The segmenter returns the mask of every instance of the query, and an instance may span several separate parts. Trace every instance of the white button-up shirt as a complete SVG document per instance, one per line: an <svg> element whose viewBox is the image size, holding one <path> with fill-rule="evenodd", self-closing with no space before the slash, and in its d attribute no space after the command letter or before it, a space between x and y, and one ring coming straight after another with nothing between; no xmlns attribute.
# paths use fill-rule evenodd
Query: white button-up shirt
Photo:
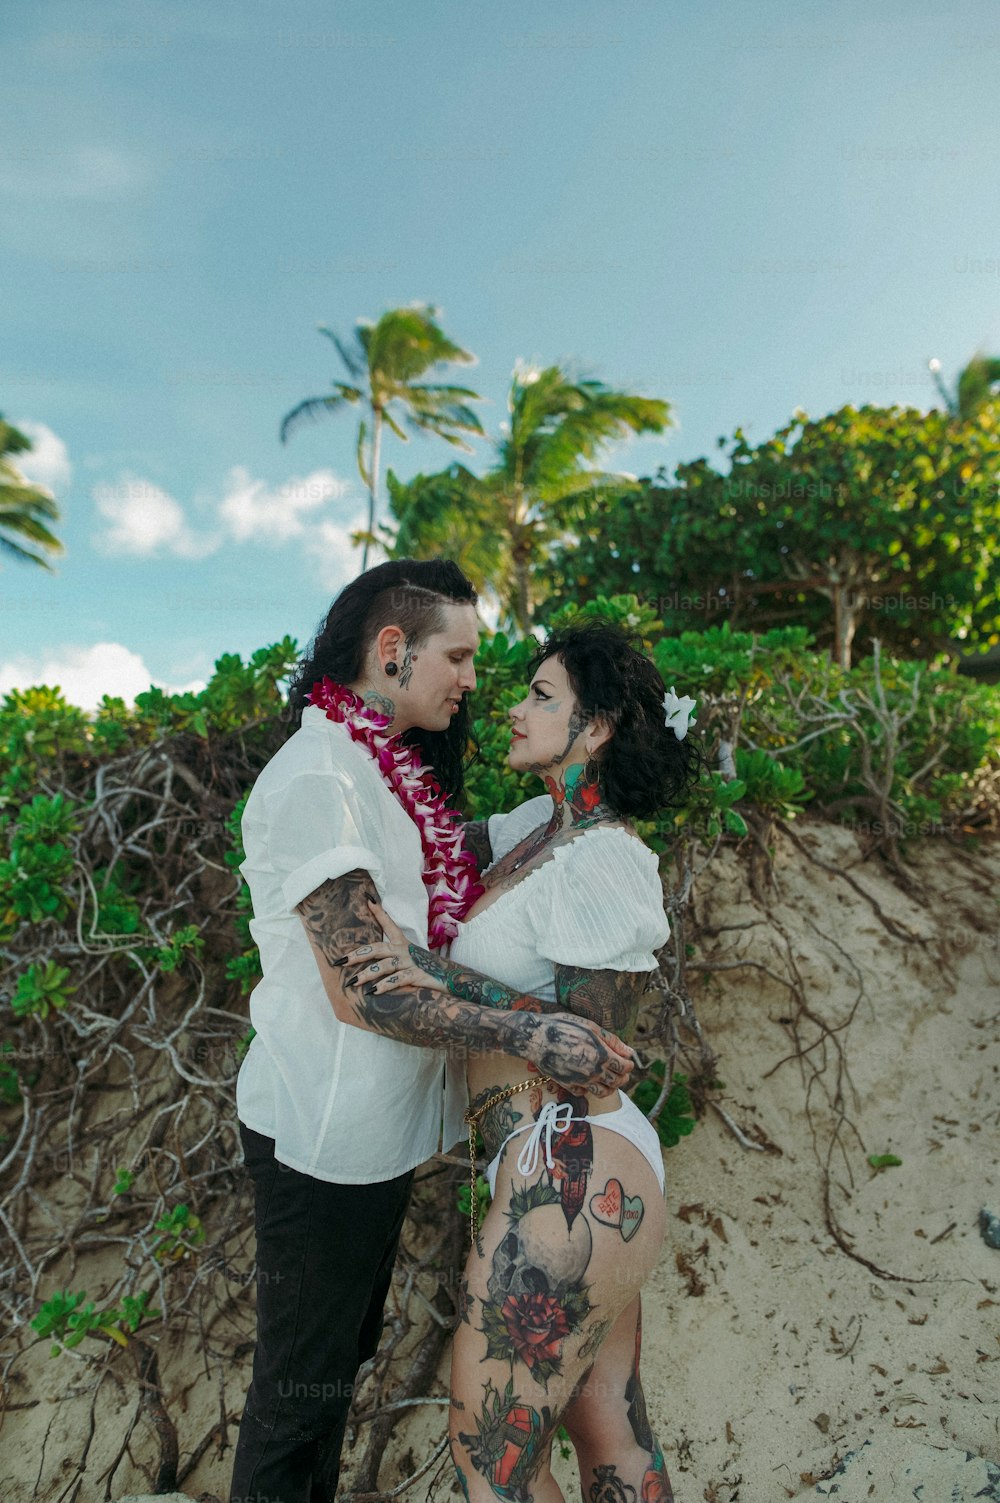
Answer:
<svg viewBox="0 0 1000 1503"><path fill-rule="evenodd" d="M275 1140L276 1159L318 1179L344 1183L373 1183L398 1177L438 1151L443 1119L445 1149L463 1136L462 1114L467 1102L463 1068L450 1069L444 1091L444 1052L402 1043L338 1021L324 988L313 951L295 907L321 884L356 869L369 870L384 908L412 941L427 946L428 895L422 879L423 855L418 828L385 784L370 753L319 708L307 706L299 730L277 751L258 777L244 810L242 828L246 858L240 869L250 888L254 915L249 928L260 952L263 974L250 999L250 1017L256 1032L240 1070L237 1085L237 1115L248 1127Z"/></svg>

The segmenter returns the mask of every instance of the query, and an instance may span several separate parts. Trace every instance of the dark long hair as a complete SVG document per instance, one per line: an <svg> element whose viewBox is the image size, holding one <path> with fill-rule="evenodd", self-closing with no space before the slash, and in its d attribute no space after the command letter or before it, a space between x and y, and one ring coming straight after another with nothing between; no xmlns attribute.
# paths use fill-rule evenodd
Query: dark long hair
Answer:
<svg viewBox="0 0 1000 1503"><path fill-rule="evenodd" d="M655 666L621 628L609 622L592 621L553 633L532 660L529 670L532 676L546 659L556 657L563 664L579 707L585 718L603 717L613 729L612 739L598 752L601 788L608 804L621 816L650 817L661 809L678 803L699 777L705 757L690 730L682 741L665 725L664 684Z"/></svg>
<svg viewBox="0 0 1000 1503"><path fill-rule="evenodd" d="M476 591L455 563L443 560L391 560L364 572L345 587L335 599L290 684L288 696L288 735L299 727L306 698L316 682L326 676L345 686L358 680L368 652L379 631L386 625L396 624L416 646L446 626L443 608L450 604L477 604ZM462 792L465 761L471 743L467 700L465 695L447 730L438 733L415 727L402 734L403 743L419 748L423 760L431 765L443 791L452 799Z"/></svg>

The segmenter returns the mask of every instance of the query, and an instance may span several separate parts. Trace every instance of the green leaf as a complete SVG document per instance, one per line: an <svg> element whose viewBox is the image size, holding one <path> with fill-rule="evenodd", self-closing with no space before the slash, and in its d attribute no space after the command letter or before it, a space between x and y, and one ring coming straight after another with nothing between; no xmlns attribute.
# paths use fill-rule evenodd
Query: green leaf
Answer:
<svg viewBox="0 0 1000 1503"><path fill-rule="evenodd" d="M515 1187L512 1194L510 1205L506 1213L512 1221L516 1221L532 1209L539 1206L559 1203L559 1194L553 1185L538 1181L532 1185L523 1187Z"/></svg>

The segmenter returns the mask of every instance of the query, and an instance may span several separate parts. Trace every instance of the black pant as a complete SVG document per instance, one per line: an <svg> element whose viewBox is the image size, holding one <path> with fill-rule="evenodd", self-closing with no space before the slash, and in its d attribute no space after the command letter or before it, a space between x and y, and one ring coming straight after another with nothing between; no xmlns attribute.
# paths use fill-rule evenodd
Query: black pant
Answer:
<svg viewBox="0 0 1000 1503"><path fill-rule="evenodd" d="M376 1184L348 1185L316 1180L276 1161L273 1141L239 1124L248 1172L254 1182L257 1249L257 1336L252 1381L245 1404L236 1451L229 1503L333 1503L339 1474L340 1455L357 1370L376 1351L413 1172Z"/></svg>

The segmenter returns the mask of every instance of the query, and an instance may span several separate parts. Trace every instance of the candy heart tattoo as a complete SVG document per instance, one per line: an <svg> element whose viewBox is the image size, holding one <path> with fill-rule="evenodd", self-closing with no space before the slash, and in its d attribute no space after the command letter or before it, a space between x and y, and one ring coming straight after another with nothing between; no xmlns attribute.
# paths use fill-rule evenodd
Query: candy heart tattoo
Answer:
<svg viewBox="0 0 1000 1503"><path fill-rule="evenodd" d="M641 1198L626 1195L618 1178L612 1178L607 1181L604 1191L591 1196L589 1206L591 1213L599 1223L619 1229L626 1243L632 1238L641 1224L645 1209Z"/></svg>

